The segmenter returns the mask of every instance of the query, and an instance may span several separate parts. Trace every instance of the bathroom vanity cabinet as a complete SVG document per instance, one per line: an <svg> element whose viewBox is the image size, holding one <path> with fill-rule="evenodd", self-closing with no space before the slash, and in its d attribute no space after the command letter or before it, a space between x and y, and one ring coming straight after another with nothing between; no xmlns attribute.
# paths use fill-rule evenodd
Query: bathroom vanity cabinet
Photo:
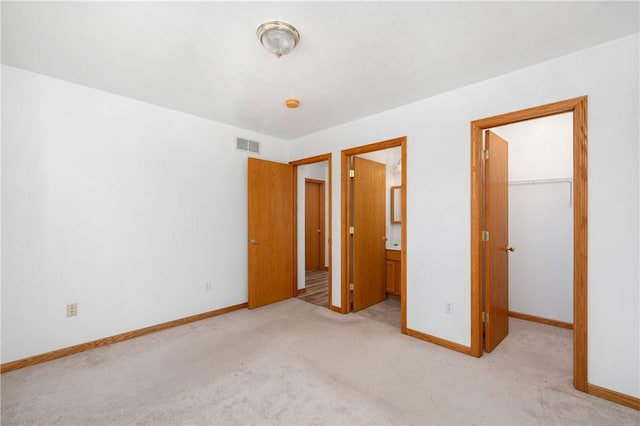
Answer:
<svg viewBox="0 0 640 426"><path fill-rule="evenodd" d="M401 292L401 251L397 250L386 250L386 292L391 295L400 296Z"/></svg>

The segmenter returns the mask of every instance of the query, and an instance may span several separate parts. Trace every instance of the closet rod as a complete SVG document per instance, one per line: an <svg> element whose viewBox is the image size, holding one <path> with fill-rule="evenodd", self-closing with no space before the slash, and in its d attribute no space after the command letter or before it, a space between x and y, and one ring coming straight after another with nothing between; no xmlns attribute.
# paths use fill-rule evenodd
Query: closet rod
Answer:
<svg viewBox="0 0 640 426"><path fill-rule="evenodd" d="M569 183L569 206L572 207L573 199L573 179L568 177L566 178L543 179L512 181L509 182L509 185L525 185L544 184Z"/></svg>
<svg viewBox="0 0 640 426"><path fill-rule="evenodd" d="M566 183L572 183L573 179L568 177L566 178L543 179L512 181L509 182L509 185L522 185L543 184Z"/></svg>

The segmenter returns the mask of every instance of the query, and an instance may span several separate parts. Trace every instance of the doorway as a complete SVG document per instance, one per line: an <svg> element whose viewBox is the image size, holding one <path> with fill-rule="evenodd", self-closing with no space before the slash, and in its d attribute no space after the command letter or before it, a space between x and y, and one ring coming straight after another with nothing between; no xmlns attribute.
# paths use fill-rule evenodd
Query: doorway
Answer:
<svg viewBox="0 0 640 426"><path fill-rule="evenodd" d="M398 287L400 295L400 319L401 331L406 332L406 289L406 137L402 137L345 150L341 154L341 193L342 229L341 250L341 313L347 313L356 310L378 299L384 300L386 296L386 263L387 241L390 233L385 231L383 222L381 232L377 219L370 224L372 215L366 215L362 208L358 211L358 206L383 204L383 217L385 210L391 216L391 206L384 199L387 192L391 193L383 180L384 191L382 201L368 193L367 188L371 185L380 186L377 167L362 156L392 148L400 148L399 157L396 165L402 187L397 192L400 202L397 208L400 212L398 240L402 244L396 251L399 255L397 259L398 270L399 282ZM371 270L375 270L375 280L377 284L370 293L365 287L368 283L368 278L361 279ZM370 259L368 250L375 245L375 265L360 259ZM359 172L365 178L358 183L357 178ZM375 226L375 232L368 232L369 226ZM359 234L362 238L354 243Z"/></svg>
<svg viewBox="0 0 640 426"><path fill-rule="evenodd" d="M304 224L304 215L301 221L298 217L299 210L304 214L304 199L298 200L298 166L324 162L327 166L328 211L331 212L331 154L325 154L291 162L287 164L248 157L248 308L253 309L293 297L298 294L299 273L301 272L304 285L304 257L301 258L302 266L298 265L300 247L304 248L304 229L298 230L298 223ZM326 241L327 260L326 293L331 294L331 239L327 236ZM331 217L329 213L328 228L331 229ZM332 308L329 297L326 306Z"/></svg>
<svg viewBox="0 0 640 426"><path fill-rule="evenodd" d="M331 177L332 170L331 153L321 155L290 162L294 169L295 194L294 223L296 245L294 262L296 266L295 293L300 300L333 310L331 300L332 278L331 241L330 232L332 224Z"/></svg>
<svg viewBox="0 0 640 426"><path fill-rule="evenodd" d="M490 296L483 293L483 281L486 277L483 266L484 245L487 240L491 241L491 229L485 229L484 217L486 213L484 202L483 185L483 164L487 159L487 155L483 148L483 133L489 129L515 123L569 112L573 112L573 289L573 355L574 387L587 393L587 313L586 309L587 287L587 140L586 136L587 122L587 96L474 121L471 124L471 304L471 355L478 357L483 355L483 326L491 328L493 319L487 316L486 303L491 303ZM507 250L507 245L502 250Z"/></svg>
<svg viewBox="0 0 640 426"><path fill-rule="evenodd" d="M569 329L573 327L573 213L572 150L573 118L571 113L566 113L494 128L489 130L508 141L508 243L513 251L509 251L509 274L508 309L509 317L527 320Z"/></svg>
<svg viewBox="0 0 640 426"><path fill-rule="evenodd" d="M572 152L573 118L571 112L492 128L484 132L485 151L490 154L484 162L484 195L485 229L488 233L484 246L484 284L483 293L485 297L484 352L491 352L511 333L512 317L572 330L573 251ZM571 332L564 332L564 336L570 340Z"/></svg>

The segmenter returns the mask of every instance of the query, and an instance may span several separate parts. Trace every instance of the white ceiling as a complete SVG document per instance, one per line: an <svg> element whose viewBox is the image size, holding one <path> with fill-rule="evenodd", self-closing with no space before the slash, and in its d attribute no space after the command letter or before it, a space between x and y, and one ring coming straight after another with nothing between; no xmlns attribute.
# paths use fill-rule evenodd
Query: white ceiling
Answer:
<svg viewBox="0 0 640 426"><path fill-rule="evenodd" d="M292 139L495 76L639 31L639 2L292 2L286 3L250 2L2 2L2 63L281 138ZM291 54L277 59L261 47L254 32L260 23L278 18L292 24L301 32L301 42ZM298 110L285 109L284 100L293 96L302 101Z"/></svg>

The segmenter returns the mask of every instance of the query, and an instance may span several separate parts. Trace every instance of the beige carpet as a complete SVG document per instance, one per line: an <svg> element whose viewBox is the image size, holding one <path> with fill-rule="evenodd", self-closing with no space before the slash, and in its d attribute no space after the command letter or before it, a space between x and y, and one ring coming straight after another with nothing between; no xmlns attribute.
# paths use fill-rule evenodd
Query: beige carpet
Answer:
<svg viewBox="0 0 640 426"><path fill-rule="evenodd" d="M265 308L236 312L2 375L2 425L51 424L63 425L298 424L521 424L640 425L639 412L573 390L571 384L571 331L512 319L512 333L495 352L477 359L402 335L396 328L359 315L341 315L294 298Z"/></svg>

